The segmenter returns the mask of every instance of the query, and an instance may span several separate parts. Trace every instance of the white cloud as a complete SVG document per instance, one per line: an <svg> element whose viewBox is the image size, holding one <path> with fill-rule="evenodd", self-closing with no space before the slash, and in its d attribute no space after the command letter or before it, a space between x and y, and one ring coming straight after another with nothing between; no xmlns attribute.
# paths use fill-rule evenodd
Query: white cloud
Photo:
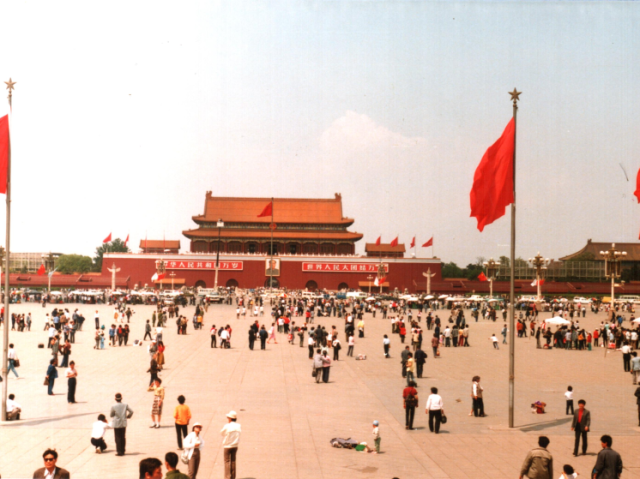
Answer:
<svg viewBox="0 0 640 479"><path fill-rule="evenodd" d="M410 138L378 124L366 115L347 110L345 115L335 120L321 136L320 141L320 147L324 150L341 150L360 151L375 148L393 148L406 149L425 142L424 138L418 137Z"/></svg>

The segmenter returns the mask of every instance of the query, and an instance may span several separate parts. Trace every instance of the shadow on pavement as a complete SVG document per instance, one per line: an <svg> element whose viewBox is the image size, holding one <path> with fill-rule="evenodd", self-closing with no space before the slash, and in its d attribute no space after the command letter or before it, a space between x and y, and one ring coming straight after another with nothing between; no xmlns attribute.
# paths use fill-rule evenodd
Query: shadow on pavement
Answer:
<svg viewBox="0 0 640 479"><path fill-rule="evenodd" d="M38 418L30 420L23 420L11 421L3 424L3 427L33 426L47 423L59 421L75 417L89 416L93 416L100 413L98 412L90 412L92 413L73 414L59 417L49 418Z"/></svg>
<svg viewBox="0 0 640 479"><path fill-rule="evenodd" d="M563 418L539 423L535 423L523 426L522 425L519 429L524 432L538 431L566 424L572 421L572 417Z"/></svg>

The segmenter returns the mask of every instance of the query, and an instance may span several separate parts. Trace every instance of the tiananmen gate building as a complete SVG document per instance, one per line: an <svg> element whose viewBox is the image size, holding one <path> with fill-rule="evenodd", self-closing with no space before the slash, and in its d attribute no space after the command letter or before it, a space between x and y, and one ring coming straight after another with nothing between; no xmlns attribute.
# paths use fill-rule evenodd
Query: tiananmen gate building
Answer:
<svg viewBox="0 0 640 479"><path fill-rule="evenodd" d="M368 289L370 283L373 291L379 291L379 287L373 285L381 262L387 274L383 285L383 291L395 290L426 291L426 278L422 275L429 270L435 274L431 281L441 281L441 266L438 258L404 258L404 245L393 250L397 254L389 255L383 244L380 252L372 251L372 245L367 245L367 256L355 255L355 243L363 238L363 234L349 230L355 220L343 215L341 194L336 194L332 199L318 199L215 197L209 190L206 194L203 214L191 217L198 227L182 232L190 241L189 252L182 254L149 252L136 254L116 253L104 254L103 274L107 274L105 266L115 264L124 276L130 276L130 287L152 285L152 277L156 271L156 261L162 259L166 266L166 277L161 281L163 285L206 287L214 287L216 255L220 250L218 286L248 289L267 286L272 272L274 287L315 290ZM272 201L272 215L258 217ZM271 244L273 244L273 261L271 261Z"/></svg>

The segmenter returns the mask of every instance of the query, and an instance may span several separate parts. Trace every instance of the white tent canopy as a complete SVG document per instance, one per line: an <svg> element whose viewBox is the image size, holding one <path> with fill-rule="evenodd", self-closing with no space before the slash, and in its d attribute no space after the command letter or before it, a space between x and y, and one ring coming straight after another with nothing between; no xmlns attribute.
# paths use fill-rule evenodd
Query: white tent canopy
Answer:
<svg viewBox="0 0 640 479"><path fill-rule="evenodd" d="M549 318L545 319L545 323L552 325L567 325L571 324L571 322L561 317L552 317L554 318Z"/></svg>

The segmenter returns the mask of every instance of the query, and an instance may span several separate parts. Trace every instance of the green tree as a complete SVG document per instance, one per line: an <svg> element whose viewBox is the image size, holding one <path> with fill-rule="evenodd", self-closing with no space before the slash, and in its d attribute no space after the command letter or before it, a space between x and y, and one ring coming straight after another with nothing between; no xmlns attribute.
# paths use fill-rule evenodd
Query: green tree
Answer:
<svg viewBox="0 0 640 479"><path fill-rule="evenodd" d="M94 265L95 271L99 272L102 271L102 262L104 253L127 253L131 251L120 238L117 238L112 241L108 243L104 243L96 249L96 254L94 257Z"/></svg>
<svg viewBox="0 0 640 479"><path fill-rule="evenodd" d="M505 256L500 256L499 259L500 264L501 262L501 267L509 267L510 265L510 261L509 257Z"/></svg>
<svg viewBox="0 0 640 479"><path fill-rule="evenodd" d="M442 270L442 278L461 278L465 276L463 271L456 263L452 262L443 265Z"/></svg>
<svg viewBox="0 0 640 479"><path fill-rule="evenodd" d="M465 277L470 280L477 280L481 272L484 272L483 266L476 264L468 264L464 270L463 269L464 274L464 278Z"/></svg>
<svg viewBox="0 0 640 479"><path fill-rule="evenodd" d="M93 264L91 257L74 254L65 254L57 258L56 263L56 267L59 272L63 274L82 273L86 273L92 270Z"/></svg>

